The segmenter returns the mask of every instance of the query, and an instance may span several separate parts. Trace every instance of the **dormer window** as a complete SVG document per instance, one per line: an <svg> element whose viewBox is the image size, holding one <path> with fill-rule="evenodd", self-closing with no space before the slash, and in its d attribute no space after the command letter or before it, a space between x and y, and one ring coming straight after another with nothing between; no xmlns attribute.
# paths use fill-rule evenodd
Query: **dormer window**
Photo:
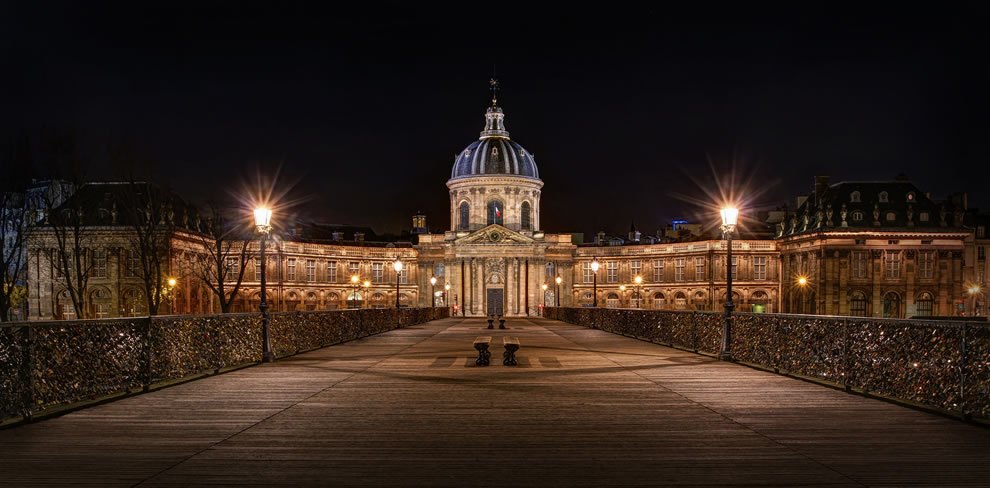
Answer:
<svg viewBox="0 0 990 488"><path fill-rule="evenodd" d="M916 201L914 192L908 192L906 196L906 200L908 203L912 203Z"/></svg>
<svg viewBox="0 0 990 488"><path fill-rule="evenodd" d="M927 212L920 212L919 215L919 220L922 222L928 222L929 220L929 213Z"/></svg>
<svg viewBox="0 0 990 488"><path fill-rule="evenodd" d="M852 214L852 220L855 222L859 222L863 220L863 216L864 216L863 212L859 211L854 211Z"/></svg>
<svg viewBox="0 0 990 488"><path fill-rule="evenodd" d="M893 212L887 212L886 215L886 220L890 222L896 220L896 214Z"/></svg>
<svg viewBox="0 0 990 488"><path fill-rule="evenodd" d="M860 203L861 201L860 196L860 192L856 191L855 191L850 194L850 202L853 203Z"/></svg>
<svg viewBox="0 0 990 488"><path fill-rule="evenodd" d="M888 203L888 193L885 191L883 191L878 194L880 204L881 203Z"/></svg>

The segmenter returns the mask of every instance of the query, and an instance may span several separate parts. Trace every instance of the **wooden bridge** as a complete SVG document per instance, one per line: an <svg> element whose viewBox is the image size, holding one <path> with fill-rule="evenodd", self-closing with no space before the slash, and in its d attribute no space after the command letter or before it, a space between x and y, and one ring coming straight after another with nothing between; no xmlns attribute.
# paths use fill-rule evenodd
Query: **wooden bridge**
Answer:
<svg viewBox="0 0 990 488"><path fill-rule="evenodd" d="M0 431L0 479L4 486L50 485L155 486L173 485L482 486L610 486L614 485L713 486L987 486L990 482L990 429L948 418L687 352L547 319L510 319L505 330L487 334L519 337L518 366L476 366L472 341L488 325L480 319L450 318L410 327L70 413L64 416Z"/></svg>

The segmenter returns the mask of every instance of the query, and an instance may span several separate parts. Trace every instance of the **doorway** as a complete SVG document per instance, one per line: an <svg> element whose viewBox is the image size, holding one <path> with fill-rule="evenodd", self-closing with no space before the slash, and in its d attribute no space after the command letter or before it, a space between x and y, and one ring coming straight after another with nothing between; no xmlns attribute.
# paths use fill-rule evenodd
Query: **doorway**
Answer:
<svg viewBox="0 0 990 488"><path fill-rule="evenodd" d="M504 305L504 288L488 288L486 297L487 309L487 314L492 315L499 316L503 315Z"/></svg>

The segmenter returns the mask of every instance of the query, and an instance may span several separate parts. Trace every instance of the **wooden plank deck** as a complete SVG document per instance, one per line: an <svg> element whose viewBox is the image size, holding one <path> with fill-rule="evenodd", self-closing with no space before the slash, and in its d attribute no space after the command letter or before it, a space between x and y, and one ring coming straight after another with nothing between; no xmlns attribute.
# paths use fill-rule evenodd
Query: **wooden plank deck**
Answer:
<svg viewBox="0 0 990 488"><path fill-rule="evenodd" d="M508 330L494 332L494 345L506 334L520 338L519 366L475 367L472 340L488 325L482 320L453 318L412 327L76 412L61 417L0 432L0 477L4 486L46 485L155 486L223 485L442 486L729 486L987 486L990 482L990 430L949 419L681 351L545 319L508 319ZM493 359L501 357L501 347L492 347Z"/></svg>

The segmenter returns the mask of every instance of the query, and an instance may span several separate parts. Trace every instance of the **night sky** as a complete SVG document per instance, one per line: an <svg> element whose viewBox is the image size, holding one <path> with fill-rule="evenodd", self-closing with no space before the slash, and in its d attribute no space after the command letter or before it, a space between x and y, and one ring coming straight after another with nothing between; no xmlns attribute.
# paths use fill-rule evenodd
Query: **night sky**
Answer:
<svg viewBox="0 0 990 488"><path fill-rule="evenodd" d="M26 137L39 147L46 134L77 140L76 172L86 179L115 179L134 171L170 187L197 203L224 194L243 194L259 172L268 176L280 169L277 185L295 218L373 226L379 232L397 232L420 209L436 231L449 227L447 187L454 155L479 137L493 68L502 85L500 100L512 138L534 154L543 180L542 223L547 231L624 233L632 220L648 234L674 217L693 216L715 186L713 175L735 171L753 205L782 205L812 188L814 175L831 175L832 180L890 180L902 172L935 197L968 190L971 205L990 208L986 40L975 6L874 9L828 2L813 6L728 10L713 3L693 12L664 6L616 11L569 9L553 12L532 11L533 5L487 4L486 10L428 9L422 3L373 3L363 12L270 2L203 2L180 6L176 2L112 4L11 2L0 8L3 68L0 128L6 150ZM3 159L6 187L30 177L70 172L73 165L36 147L28 159Z"/></svg>

